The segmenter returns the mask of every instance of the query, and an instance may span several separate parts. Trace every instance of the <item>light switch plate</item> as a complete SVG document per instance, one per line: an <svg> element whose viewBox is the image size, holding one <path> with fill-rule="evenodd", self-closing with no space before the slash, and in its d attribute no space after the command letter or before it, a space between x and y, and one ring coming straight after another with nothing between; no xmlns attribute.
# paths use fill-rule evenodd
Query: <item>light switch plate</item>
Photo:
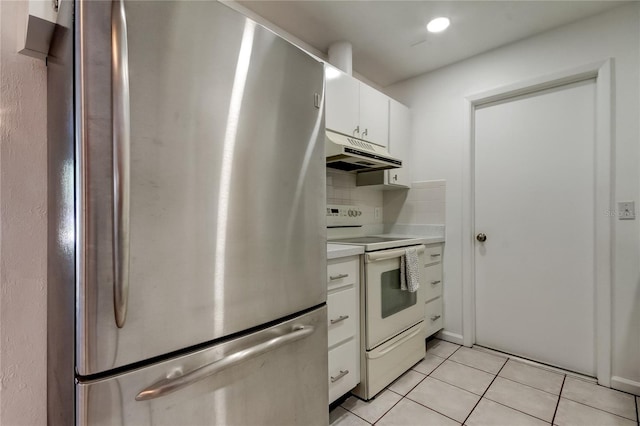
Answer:
<svg viewBox="0 0 640 426"><path fill-rule="evenodd" d="M619 220L635 220L635 201L627 201L625 202L618 202L618 216Z"/></svg>

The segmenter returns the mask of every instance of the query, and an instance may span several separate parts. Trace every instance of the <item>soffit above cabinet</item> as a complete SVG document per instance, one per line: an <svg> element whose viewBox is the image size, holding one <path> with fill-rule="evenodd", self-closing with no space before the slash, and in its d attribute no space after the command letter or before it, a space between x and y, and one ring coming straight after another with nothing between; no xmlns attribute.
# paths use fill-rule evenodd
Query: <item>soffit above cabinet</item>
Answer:
<svg viewBox="0 0 640 426"><path fill-rule="evenodd" d="M383 87L498 47L602 12L628 2L618 1L565 1L263 1L239 1L237 2L322 52L327 52L330 43L342 40L350 41L353 46L353 68L370 80ZM435 16L449 16L452 25L443 33L431 34L426 31L425 24Z"/></svg>

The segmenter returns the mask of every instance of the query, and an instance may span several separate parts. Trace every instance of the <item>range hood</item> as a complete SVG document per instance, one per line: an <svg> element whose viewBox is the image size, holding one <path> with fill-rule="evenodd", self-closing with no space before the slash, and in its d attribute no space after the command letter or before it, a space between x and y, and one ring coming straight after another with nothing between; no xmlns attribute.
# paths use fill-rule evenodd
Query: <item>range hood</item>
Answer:
<svg viewBox="0 0 640 426"><path fill-rule="evenodd" d="M378 146L360 139L343 135L332 131L326 130L326 145L325 147L327 166L333 168L345 171L354 172L360 172L389 169L402 167L402 161L390 156L384 147Z"/></svg>

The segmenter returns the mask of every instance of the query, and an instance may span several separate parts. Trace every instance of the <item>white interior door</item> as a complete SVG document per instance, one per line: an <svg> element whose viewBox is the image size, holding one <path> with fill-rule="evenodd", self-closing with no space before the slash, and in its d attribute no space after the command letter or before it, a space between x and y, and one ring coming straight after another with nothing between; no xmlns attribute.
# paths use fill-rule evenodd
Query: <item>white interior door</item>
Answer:
<svg viewBox="0 0 640 426"><path fill-rule="evenodd" d="M476 344L488 347L593 376L596 372L595 355L595 282L594 271L595 205L595 80L587 80L479 107L475 110L475 232L486 234L486 242L475 241L476 312Z"/></svg>

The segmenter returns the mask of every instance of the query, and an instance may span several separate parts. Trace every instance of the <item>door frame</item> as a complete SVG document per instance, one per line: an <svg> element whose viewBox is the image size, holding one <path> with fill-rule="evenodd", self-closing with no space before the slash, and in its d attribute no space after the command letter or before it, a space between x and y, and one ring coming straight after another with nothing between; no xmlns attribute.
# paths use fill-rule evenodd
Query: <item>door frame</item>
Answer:
<svg viewBox="0 0 640 426"><path fill-rule="evenodd" d="M609 58L604 60L592 63L489 90L466 97L465 102L467 110L465 125L468 137L468 144L463 144L462 221L462 235L463 345L472 346L476 340L475 281L475 110L478 106L594 78L596 86L595 172L594 224L595 250L594 274L595 282L595 336L596 376L599 384L609 387L611 380L611 302L613 233L614 217L606 214L613 204L613 174L614 169L613 158L614 139L613 128L613 59Z"/></svg>

